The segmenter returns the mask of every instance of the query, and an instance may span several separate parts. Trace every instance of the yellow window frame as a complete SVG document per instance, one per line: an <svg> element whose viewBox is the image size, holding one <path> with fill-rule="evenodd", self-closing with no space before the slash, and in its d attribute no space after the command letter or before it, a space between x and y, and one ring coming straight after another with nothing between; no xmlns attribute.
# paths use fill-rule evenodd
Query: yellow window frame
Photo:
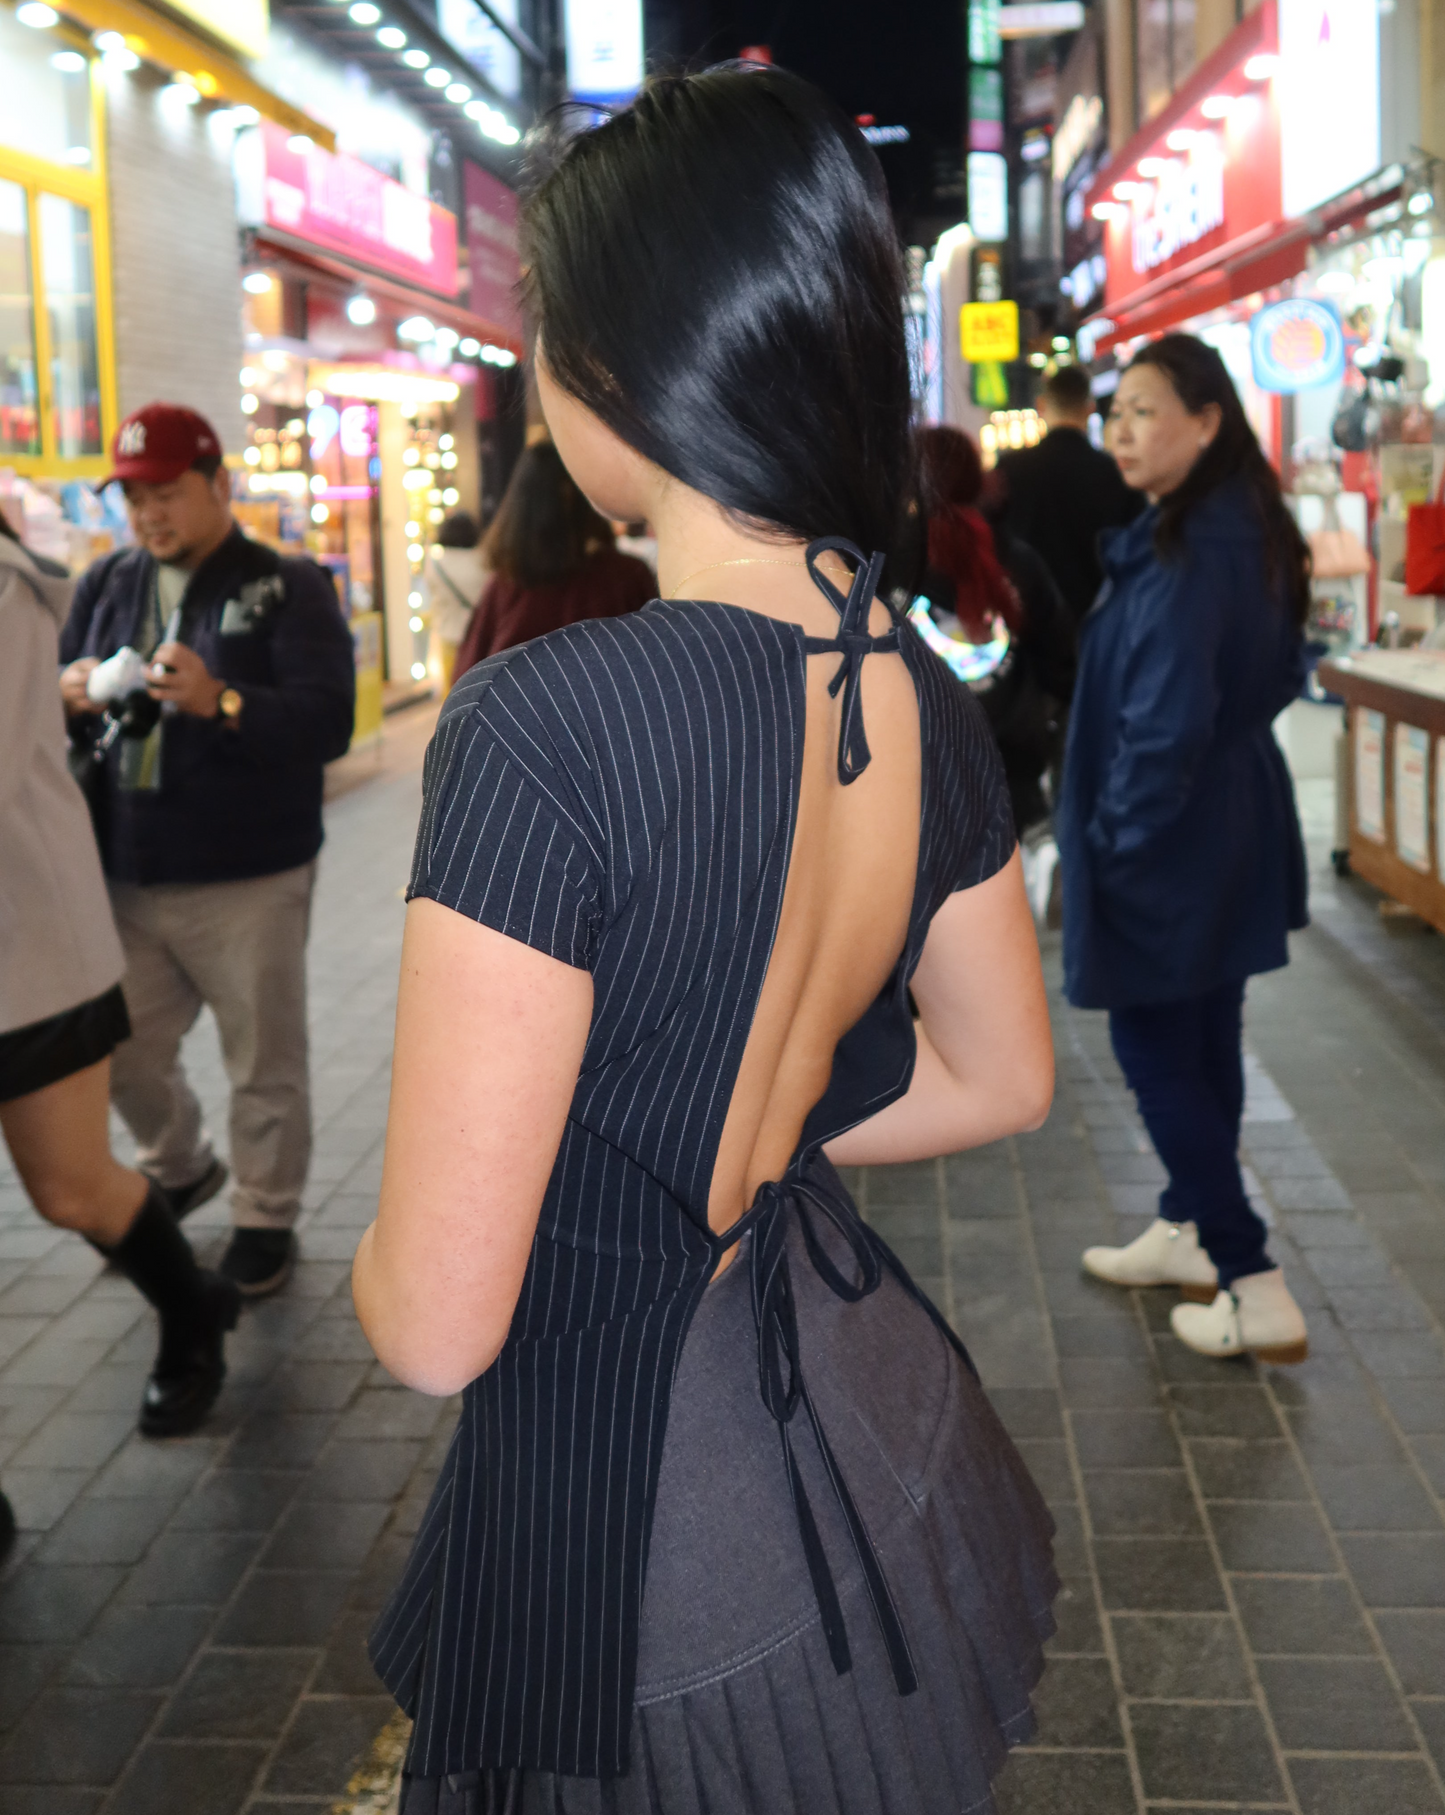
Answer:
<svg viewBox="0 0 1445 1815"><path fill-rule="evenodd" d="M0 146L0 177L25 189L41 453L0 452L0 463L26 476L63 479L100 477L109 467L108 449L117 423L112 299L110 229L107 196L104 87L99 57L89 56L92 162L86 169L63 165ZM46 302L39 200L42 193L60 196L86 207L90 215L102 450L97 454L62 459L55 451L49 314ZM55 33L89 55L87 41L64 31Z"/></svg>

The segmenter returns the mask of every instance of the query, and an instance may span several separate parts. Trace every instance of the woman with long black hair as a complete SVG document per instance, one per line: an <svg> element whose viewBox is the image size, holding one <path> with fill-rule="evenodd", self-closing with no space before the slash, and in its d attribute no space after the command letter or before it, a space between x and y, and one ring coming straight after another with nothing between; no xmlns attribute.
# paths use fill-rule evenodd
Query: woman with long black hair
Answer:
<svg viewBox="0 0 1445 1815"><path fill-rule="evenodd" d="M569 142L523 211L523 254L540 395L559 454L599 512L655 526L662 597L624 617L576 624L485 661L452 690L430 753L406 931L382 1201L353 1267L358 1314L388 1369L422 1391L464 1394L459 1426L403 1581L372 1636L377 1670L415 1720L401 1799L405 1815L683 1815L947 1815L992 1809L990 1777L1026 1733L1054 1587L1048 1514L944 1319L858 1213L836 1168L950 1153L1041 1122L1052 1091L1052 1050L1039 964L1001 770L978 707L883 601L885 565L910 521L910 403L899 250L878 163L855 126L810 86L779 70L729 69L648 84L633 107Z"/></svg>
<svg viewBox="0 0 1445 1815"><path fill-rule="evenodd" d="M1082 1258L1089 1273L1123 1286L1174 1285L1201 1302L1176 1305L1170 1319L1178 1338L1202 1354L1298 1362L1308 1354L1305 1320L1267 1251L1267 1230L1247 1200L1237 1155L1243 1101L1242 1012L1247 978L1288 963L1287 933L1306 924L1306 866L1291 781L1271 723L1301 688L1302 629L1308 602L1308 552L1218 352L1188 335L1170 334L1142 349L1122 376L1112 407L1110 448L1127 483L1147 496L1151 506L1127 528L1104 533L1105 585L1085 622L1057 827L1064 886L1064 959L1067 996L1076 1006L1108 1009L1114 1050L1169 1179L1156 1220L1128 1246L1090 1248Z"/></svg>

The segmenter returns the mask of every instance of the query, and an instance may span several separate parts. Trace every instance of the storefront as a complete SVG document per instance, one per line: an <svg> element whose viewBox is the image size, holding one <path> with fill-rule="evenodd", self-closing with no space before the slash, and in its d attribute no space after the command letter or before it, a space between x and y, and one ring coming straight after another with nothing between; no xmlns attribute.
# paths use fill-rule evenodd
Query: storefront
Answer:
<svg viewBox="0 0 1445 1815"><path fill-rule="evenodd" d="M459 504L478 513L482 489L480 425L497 411L493 375L515 368L520 351L518 324L477 314L464 290L456 216L355 158L324 151L261 123L237 142L239 211L248 231L244 276L245 340L240 402L248 424L240 516L252 533L288 552L309 554L331 568L358 643L358 736L378 729L382 706L433 688L438 670L426 623L422 573L433 530ZM489 246L488 281L507 294L517 274L501 269L502 251Z"/></svg>
<svg viewBox="0 0 1445 1815"><path fill-rule="evenodd" d="M1357 647L1375 633L1382 607L1431 628L1435 609L1405 605L1398 581L1405 511L1430 485L1434 406L1445 400L1445 363L1437 350L1433 377L1424 316L1445 293L1435 276L1442 244L1430 172L1378 167L1380 136L1378 47L1373 9L1334 9L1334 37L1308 36L1307 0L1264 0L1097 178L1085 197L1105 236L1106 288L1103 308L1079 331L1080 355L1094 362L1100 391L1137 344L1172 327L1197 334L1220 351L1263 446L1279 469L1302 529L1319 543L1310 636L1315 656Z"/></svg>
<svg viewBox="0 0 1445 1815"><path fill-rule="evenodd" d="M88 481L102 475L117 418L159 396L178 398L213 416L223 439L233 443L240 428L233 383L240 352L237 249L230 174L230 140L235 121L268 114L288 131L330 141L328 130L267 92L221 45L246 9L195 2L188 10L216 37L204 36L134 0L66 0L64 15L44 5L0 2L0 64L5 74L0 140L0 501L31 544L77 571L127 533L118 501L98 499Z"/></svg>

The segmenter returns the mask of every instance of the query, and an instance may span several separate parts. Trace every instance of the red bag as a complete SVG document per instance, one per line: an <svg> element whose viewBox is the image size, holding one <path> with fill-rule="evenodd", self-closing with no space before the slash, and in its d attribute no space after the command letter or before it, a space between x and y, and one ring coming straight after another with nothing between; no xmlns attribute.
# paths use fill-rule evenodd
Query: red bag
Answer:
<svg viewBox="0 0 1445 1815"><path fill-rule="evenodd" d="M1445 469L1440 482L1433 502L1413 505L1408 509L1405 573L1405 589L1408 596L1445 595Z"/></svg>

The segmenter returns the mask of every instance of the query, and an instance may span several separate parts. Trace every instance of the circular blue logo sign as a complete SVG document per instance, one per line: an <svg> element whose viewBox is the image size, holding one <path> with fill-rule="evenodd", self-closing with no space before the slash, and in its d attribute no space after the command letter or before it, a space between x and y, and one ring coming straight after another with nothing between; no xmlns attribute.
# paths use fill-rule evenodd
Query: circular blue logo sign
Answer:
<svg viewBox="0 0 1445 1815"><path fill-rule="evenodd" d="M1341 380L1344 372L1344 338L1338 314L1329 303L1310 298L1295 298L1272 304L1254 316L1251 325L1251 351L1255 381L1262 389L1279 393L1292 393Z"/></svg>

